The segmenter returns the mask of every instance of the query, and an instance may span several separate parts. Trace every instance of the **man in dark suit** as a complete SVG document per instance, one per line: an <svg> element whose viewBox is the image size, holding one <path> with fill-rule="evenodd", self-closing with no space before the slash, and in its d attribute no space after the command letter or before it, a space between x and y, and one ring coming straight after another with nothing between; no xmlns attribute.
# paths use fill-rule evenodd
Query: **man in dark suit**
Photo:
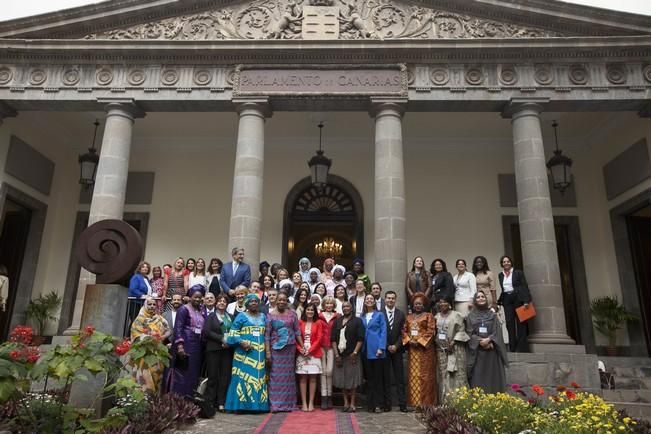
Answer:
<svg viewBox="0 0 651 434"><path fill-rule="evenodd" d="M167 322L170 328L171 334L168 338L170 342L174 342L175 337L174 334L174 325L175 323L177 310L181 307L182 303L182 296L179 294L174 294L171 301L172 309L163 312L163 317Z"/></svg>
<svg viewBox="0 0 651 434"><path fill-rule="evenodd" d="M405 389L405 381L403 363L403 359L402 330L404 326L406 318L404 313L396 307L397 294L393 291L386 291L384 301L385 306L382 311L384 313L387 326L387 348L386 357L384 363L384 379L390 379L393 374L395 380L398 402L401 412L407 412ZM392 406L391 381L384 381L384 411L390 411Z"/></svg>
<svg viewBox="0 0 651 434"><path fill-rule="evenodd" d="M376 309L379 311L383 311L385 307L385 301L381 296L382 289L380 284L376 282L371 285L371 289L370 292L373 296L376 302Z"/></svg>
<svg viewBox="0 0 651 434"><path fill-rule="evenodd" d="M520 322L517 316L516 309L521 306L528 307L532 300L529 288L523 271L513 268L511 257L504 255L500 261L503 271L499 273L498 278L502 291L497 302L504 307L505 320L509 337L509 343L508 347L511 352L528 352L528 322Z"/></svg>
<svg viewBox="0 0 651 434"><path fill-rule="evenodd" d="M244 258L244 248L234 247L232 250L232 262L225 263L221 271L220 280L222 291L228 295L232 302L235 300L235 288L240 285L244 285L248 288L251 282L251 270L249 265L243 262Z"/></svg>

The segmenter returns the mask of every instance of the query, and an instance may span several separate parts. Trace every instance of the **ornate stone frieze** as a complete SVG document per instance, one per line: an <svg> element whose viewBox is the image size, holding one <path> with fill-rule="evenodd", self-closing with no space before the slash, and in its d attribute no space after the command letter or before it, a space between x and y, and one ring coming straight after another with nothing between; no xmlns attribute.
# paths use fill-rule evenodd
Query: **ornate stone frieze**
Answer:
<svg viewBox="0 0 651 434"><path fill-rule="evenodd" d="M132 39L179 40L262 39L384 39L407 38L430 39L446 38L450 39L499 38L534 38L563 36L558 33L542 29L478 18L466 15L433 9L411 4L386 0L255 0L216 11L209 11L88 35L86 39ZM322 28L315 35L310 29L327 22L331 29L337 29L333 36Z"/></svg>

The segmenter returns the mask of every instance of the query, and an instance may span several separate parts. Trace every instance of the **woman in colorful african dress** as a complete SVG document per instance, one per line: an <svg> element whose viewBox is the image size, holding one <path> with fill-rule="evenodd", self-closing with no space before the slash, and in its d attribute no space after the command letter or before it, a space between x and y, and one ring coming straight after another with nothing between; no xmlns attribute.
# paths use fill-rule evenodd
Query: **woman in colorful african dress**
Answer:
<svg viewBox="0 0 651 434"><path fill-rule="evenodd" d="M275 312L267 314L265 338L266 359L269 366L269 396L270 408L272 412L292 411L296 409L296 377L294 372L296 352L295 344L302 346L302 338L300 332L298 319L294 311L288 309L288 297L286 293L281 292L277 295Z"/></svg>
<svg viewBox="0 0 651 434"><path fill-rule="evenodd" d="M437 326L436 340L439 386L439 402L443 402L448 393L460 387L468 385L467 379L466 360L467 343L470 338L466 333L463 315L452 309L455 296L449 295L438 300L437 307L438 312L435 317Z"/></svg>
<svg viewBox="0 0 651 434"><path fill-rule="evenodd" d="M147 297L143 306L131 327L131 339L132 343L138 340L150 337L162 340L171 334L170 328L167 322L157 311L157 300L152 297ZM144 391L155 396L159 393L164 370L164 365L161 363L143 369L144 360L141 360L141 364L135 367L133 374L137 383L141 385Z"/></svg>
<svg viewBox="0 0 651 434"><path fill-rule="evenodd" d="M233 322L227 340L227 344L235 348L232 370L232 374L225 405L225 410L236 412L241 411L264 412L269 411L269 403L265 373L265 342L266 316L258 310L260 301L256 294L248 294L245 299L246 311L238 315Z"/></svg>
<svg viewBox="0 0 651 434"><path fill-rule="evenodd" d="M431 312L425 311L426 298L423 293L416 293L412 299L412 306L413 312L407 316L403 333L403 344L408 349L407 390L407 404L418 409L428 406L436 405L437 401L436 370L436 357L434 339L436 328L436 321Z"/></svg>

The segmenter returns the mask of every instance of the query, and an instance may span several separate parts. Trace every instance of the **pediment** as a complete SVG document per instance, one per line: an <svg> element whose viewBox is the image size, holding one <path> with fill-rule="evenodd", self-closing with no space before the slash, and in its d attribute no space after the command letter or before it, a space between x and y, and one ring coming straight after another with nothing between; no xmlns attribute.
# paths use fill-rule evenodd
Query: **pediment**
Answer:
<svg viewBox="0 0 651 434"><path fill-rule="evenodd" d="M0 38L23 39L201 40L322 39L475 39L526 38L645 35L651 34L651 17L572 4L556 0L191 0L109 0L103 2L26 18L0 22Z"/></svg>
<svg viewBox="0 0 651 434"><path fill-rule="evenodd" d="M242 39L305 39L316 40L339 39L438 39L519 38L560 37L564 34L543 28L503 22L442 10L408 2L391 0L254 0L216 9L85 35L86 39L205 40Z"/></svg>

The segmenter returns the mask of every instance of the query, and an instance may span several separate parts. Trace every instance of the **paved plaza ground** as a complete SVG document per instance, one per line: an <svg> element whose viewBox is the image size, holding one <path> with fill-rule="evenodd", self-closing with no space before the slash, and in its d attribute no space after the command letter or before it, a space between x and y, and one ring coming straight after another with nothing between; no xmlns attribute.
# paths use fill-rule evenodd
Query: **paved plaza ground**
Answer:
<svg viewBox="0 0 651 434"><path fill-rule="evenodd" d="M400 413L396 408L394 412L375 414L360 410L355 415L361 434L424 434L426 429L417 421L417 413ZM236 415L219 413L212 419L203 419L184 430L175 431L179 434L252 434L260 424L266 418L267 414ZM305 433L309 431L311 413L299 413L305 416ZM352 432L340 432L337 434L355 434ZM284 430L283 433L292 434ZM337 409L328 411L341 411ZM314 410L319 413L322 410Z"/></svg>

